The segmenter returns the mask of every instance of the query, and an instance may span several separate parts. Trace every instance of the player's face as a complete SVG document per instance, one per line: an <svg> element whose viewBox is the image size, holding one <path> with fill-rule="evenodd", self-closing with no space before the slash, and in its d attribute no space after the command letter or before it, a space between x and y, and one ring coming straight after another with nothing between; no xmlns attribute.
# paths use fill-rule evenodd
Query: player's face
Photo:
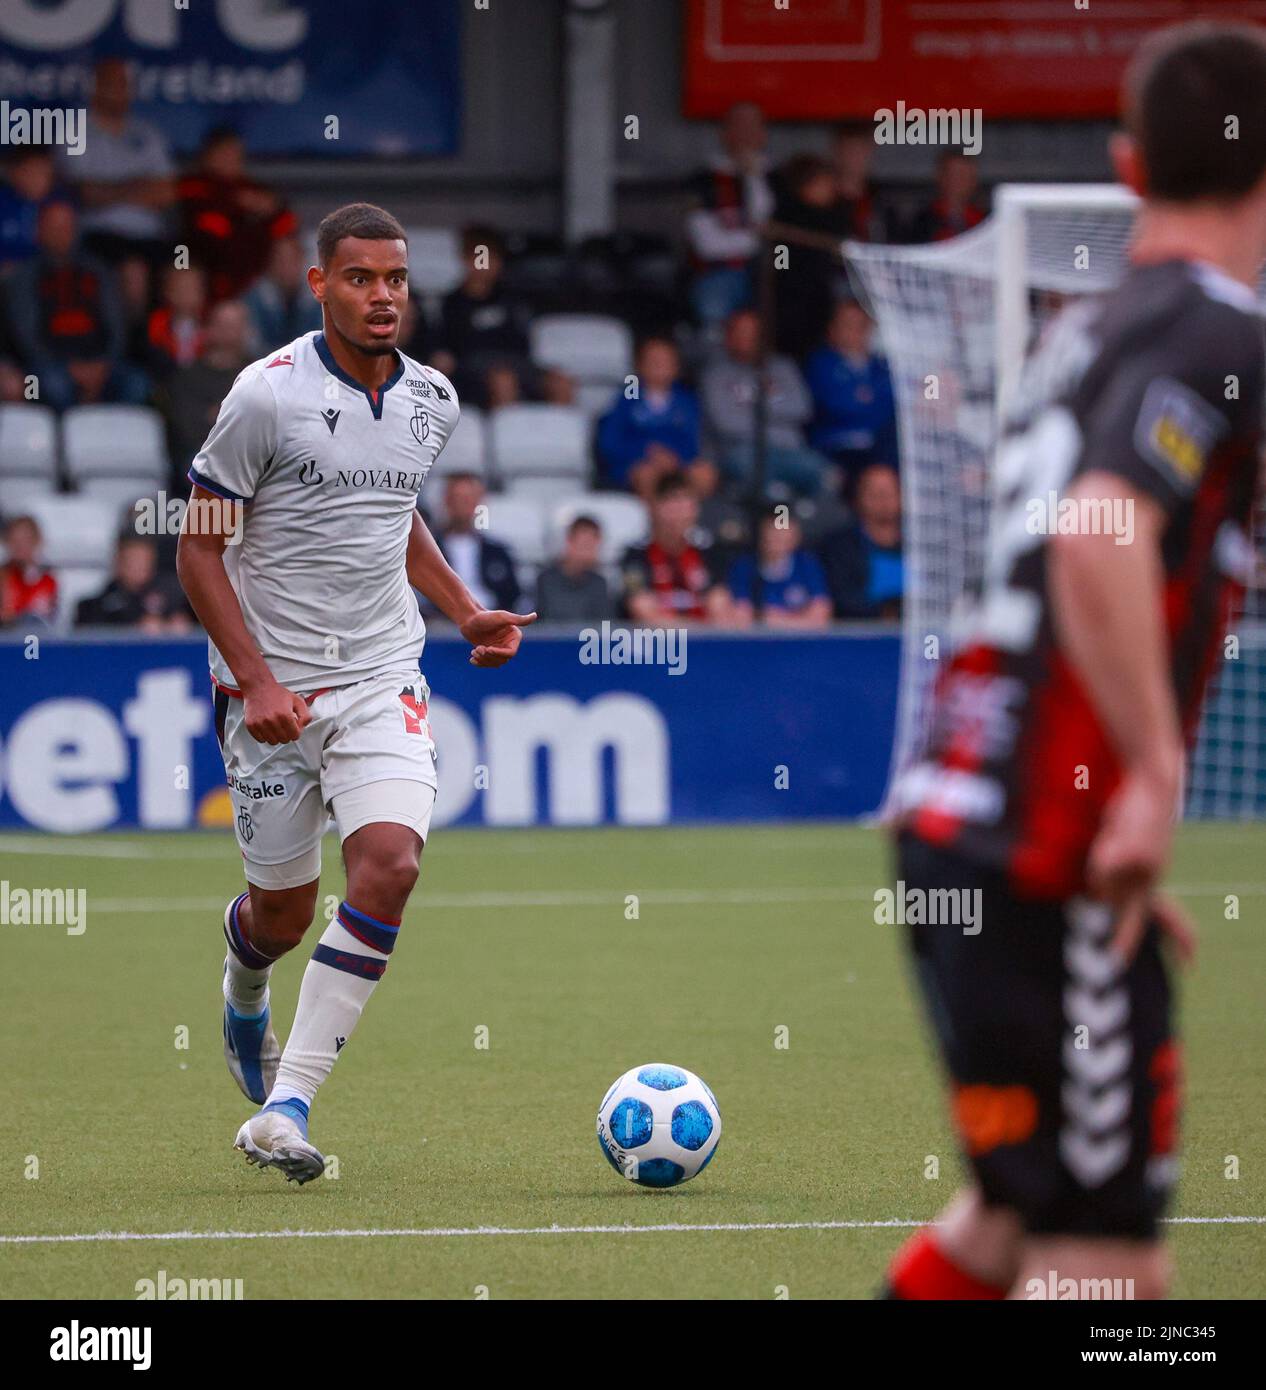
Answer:
<svg viewBox="0 0 1266 1390"><path fill-rule="evenodd" d="M341 339L362 352L373 356L391 353L397 346L404 309L408 298L406 246L402 240L373 240L346 236L338 243L327 267L314 269L313 288Z"/></svg>

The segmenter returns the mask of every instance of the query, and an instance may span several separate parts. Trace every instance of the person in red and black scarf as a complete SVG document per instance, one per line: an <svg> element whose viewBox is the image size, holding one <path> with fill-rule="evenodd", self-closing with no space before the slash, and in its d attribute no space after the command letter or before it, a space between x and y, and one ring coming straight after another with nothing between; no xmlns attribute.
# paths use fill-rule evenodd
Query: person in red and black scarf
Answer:
<svg viewBox="0 0 1266 1390"><path fill-rule="evenodd" d="M986 209L979 196L976 159L957 150L945 150L938 159L936 196L916 215L909 240L918 243L946 240L977 226L986 217Z"/></svg>
<svg viewBox="0 0 1266 1390"><path fill-rule="evenodd" d="M230 127L218 127L206 134L196 168L179 181L177 196L192 264L206 271L209 304L239 295L266 269L274 243L297 232L297 219L272 190L249 178L245 172L245 151L240 135Z"/></svg>
<svg viewBox="0 0 1266 1390"><path fill-rule="evenodd" d="M833 136L829 158L835 175L837 191L836 211L842 236L851 240L880 242L887 239L887 222L870 175L870 170L876 148L873 124L861 121L846 123L837 128Z"/></svg>
<svg viewBox="0 0 1266 1390"><path fill-rule="evenodd" d="M762 111L752 103L739 103L728 112L722 131L723 150L694 181L696 205L686 224L695 273L690 295L695 313L704 325L720 322L736 309L750 303L753 290L750 263L760 247L758 228L771 217L776 198L769 182L765 152L767 134Z"/></svg>
<svg viewBox="0 0 1266 1390"><path fill-rule="evenodd" d="M39 379L40 400L60 410L75 404L108 401L143 403L148 393L148 381L123 359L125 330L113 275L104 264L78 250L76 211L68 201L54 200L41 209L37 226L38 256L14 269L7 282L6 292L12 336L22 367Z"/></svg>
<svg viewBox="0 0 1266 1390"><path fill-rule="evenodd" d="M660 479L651 508L652 532L648 545L628 548L621 562L626 616L636 623L651 626L694 624L712 621L722 599L708 546L697 537L698 503L686 479L677 473Z"/></svg>

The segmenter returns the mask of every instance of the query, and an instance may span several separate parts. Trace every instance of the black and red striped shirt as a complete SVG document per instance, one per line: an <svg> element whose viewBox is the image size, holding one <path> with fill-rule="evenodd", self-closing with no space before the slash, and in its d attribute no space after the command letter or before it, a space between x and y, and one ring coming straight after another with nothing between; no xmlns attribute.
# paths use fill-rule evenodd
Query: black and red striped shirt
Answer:
<svg viewBox="0 0 1266 1390"><path fill-rule="evenodd" d="M936 687L929 745L924 758L902 775L896 794L903 825L921 838L1007 872L1015 891L1029 896L1065 897L1083 890L1087 854L1121 774L1119 762L1085 690L1057 644L1047 586L1047 537L1064 526L1101 525L1128 543L1130 512L1073 515L1062 493L1073 479L1089 471L1114 474L1163 507L1164 614L1174 694L1187 738L1194 740L1203 693L1232 610L1252 569L1251 525L1261 439L1264 383L1263 325L1250 290L1208 266L1172 261L1133 268L1117 291L1097 301L1081 300L1055 318L1030 358L997 453L998 489L991 519L985 576L963 639Z"/></svg>

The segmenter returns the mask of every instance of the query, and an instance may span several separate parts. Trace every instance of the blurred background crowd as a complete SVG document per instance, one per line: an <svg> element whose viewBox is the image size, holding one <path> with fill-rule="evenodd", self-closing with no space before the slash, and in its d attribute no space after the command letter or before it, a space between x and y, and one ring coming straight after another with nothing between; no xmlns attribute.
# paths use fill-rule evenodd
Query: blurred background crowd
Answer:
<svg viewBox="0 0 1266 1390"><path fill-rule="evenodd" d="M931 241L968 231L986 215L973 158L946 149L920 198L889 199L870 173L875 147L870 124L837 126L825 145L774 162L760 107L735 105L713 133L700 127L699 169L683 190L684 219L664 234L621 233L576 243L491 225L410 226L412 300L401 348L454 379L464 418L423 493L422 506L451 562L485 601L558 620L822 627L835 620L896 619L903 589L898 445L892 385L872 321L852 293L837 248L845 239ZM173 576L174 536L137 526L136 498L185 496L187 470L237 373L249 362L322 323L305 281L315 231L251 168L250 151L233 127L210 128L193 158L177 161L159 128L134 116L127 65L111 58L96 64L84 154L12 147L0 177L0 502L5 562L0 574L0 624L188 629L194 623ZM755 269L777 244L788 247L769 296ZM763 490L756 488L758 416L764 420Z"/></svg>

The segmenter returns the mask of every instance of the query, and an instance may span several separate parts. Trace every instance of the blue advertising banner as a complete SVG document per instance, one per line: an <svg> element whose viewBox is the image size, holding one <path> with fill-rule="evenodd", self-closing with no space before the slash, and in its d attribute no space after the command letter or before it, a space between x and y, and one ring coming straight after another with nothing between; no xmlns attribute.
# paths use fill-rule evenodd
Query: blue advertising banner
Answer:
<svg viewBox="0 0 1266 1390"><path fill-rule="evenodd" d="M883 793L894 726L900 642L895 634L752 637L695 636L658 664L621 664L618 643L532 633L514 662L497 672L472 668L466 643L444 638L429 639L422 666L432 689L430 720L438 750L440 788L436 825L652 825L680 821L745 821L856 817L876 809ZM0 825L71 833L130 827L169 829L230 824L234 815L214 734L203 642L60 643L46 639L34 650L14 642L0 644Z"/></svg>
<svg viewBox="0 0 1266 1390"><path fill-rule="evenodd" d="M0 5L0 97L15 108L84 107L91 91L93 65L101 56L121 57L131 65L136 115L158 126L178 152L189 152L212 125L231 124L239 128L252 155L393 156L453 154L458 146L461 100L460 0L375 0L371 10L333 0L202 0L184 6L169 0L4 0Z"/></svg>

